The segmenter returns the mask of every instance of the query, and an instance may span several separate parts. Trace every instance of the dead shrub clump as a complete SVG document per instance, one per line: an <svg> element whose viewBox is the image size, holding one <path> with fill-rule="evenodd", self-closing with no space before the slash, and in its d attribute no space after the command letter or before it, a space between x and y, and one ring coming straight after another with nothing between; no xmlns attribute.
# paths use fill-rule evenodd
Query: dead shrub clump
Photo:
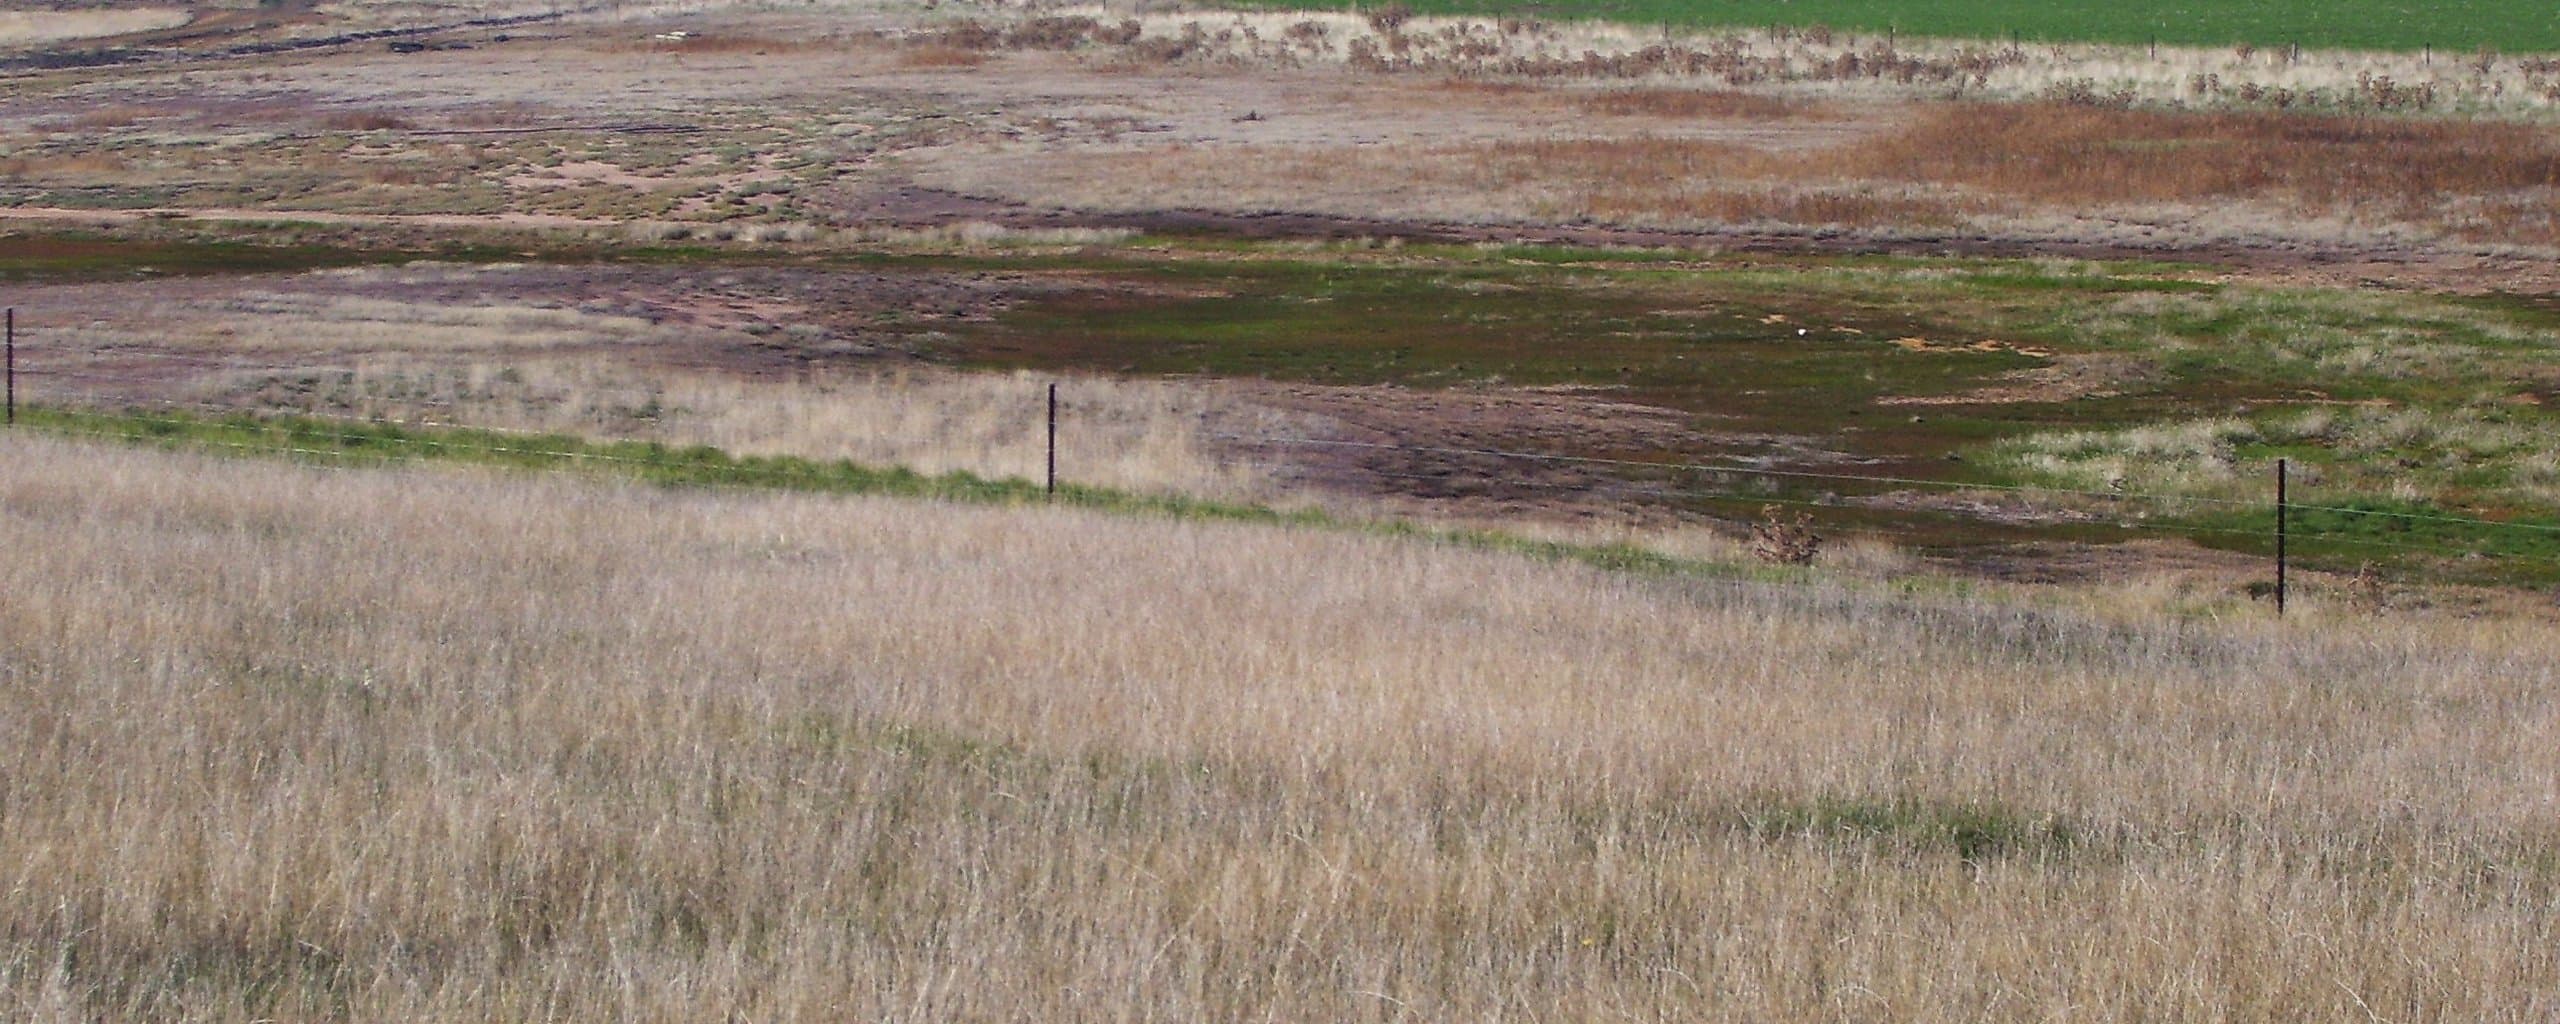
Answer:
<svg viewBox="0 0 2560 1024"><path fill-rule="evenodd" d="M1789 515L1780 505L1765 505L1761 511L1761 521L1754 526L1752 533L1754 554L1764 561L1774 564L1799 566L1810 565L1819 553L1823 540L1812 528L1812 515L1801 508Z"/></svg>

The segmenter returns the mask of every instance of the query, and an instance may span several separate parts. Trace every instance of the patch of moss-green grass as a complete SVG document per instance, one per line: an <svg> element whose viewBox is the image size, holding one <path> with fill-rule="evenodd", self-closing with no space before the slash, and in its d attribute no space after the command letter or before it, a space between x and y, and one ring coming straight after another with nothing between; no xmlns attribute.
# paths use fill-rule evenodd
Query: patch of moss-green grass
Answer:
<svg viewBox="0 0 2560 1024"><path fill-rule="evenodd" d="M2560 582L2560 518L2547 514L2509 514L2492 518L2444 508L2425 500L2361 497L2296 503L2287 510L2287 554L2307 566L2350 571L2366 565L2389 570L2395 576L2490 584L2548 584ZM2248 544L2218 544L2262 551L2272 549L2273 511L2229 512L2199 518L2199 527L2254 531L2260 539Z"/></svg>
<svg viewBox="0 0 2560 1024"><path fill-rule="evenodd" d="M2060 816L2031 814L1992 800L1949 800L1902 793L1877 796L1822 796L1809 799L1775 798L1734 812L1746 833L1768 840L1801 839L1869 846L1906 854L1951 856L1969 863L2008 858L2053 859L2067 856L2089 844L2092 831Z"/></svg>

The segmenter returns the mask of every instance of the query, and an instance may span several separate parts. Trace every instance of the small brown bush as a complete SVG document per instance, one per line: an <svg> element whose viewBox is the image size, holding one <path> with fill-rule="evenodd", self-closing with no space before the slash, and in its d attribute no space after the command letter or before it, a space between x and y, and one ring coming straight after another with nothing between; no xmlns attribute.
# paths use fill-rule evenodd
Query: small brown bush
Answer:
<svg viewBox="0 0 2560 1024"><path fill-rule="evenodd" d="M1774 564L1793 565L1808 565L1816 558L1822 544L1822 538L1812 530L1812 514L1799 508L1790 515L1778 505L1765 505L1761 511L1761 521L1753 527L1753 551L1760 559Z"/></svg>

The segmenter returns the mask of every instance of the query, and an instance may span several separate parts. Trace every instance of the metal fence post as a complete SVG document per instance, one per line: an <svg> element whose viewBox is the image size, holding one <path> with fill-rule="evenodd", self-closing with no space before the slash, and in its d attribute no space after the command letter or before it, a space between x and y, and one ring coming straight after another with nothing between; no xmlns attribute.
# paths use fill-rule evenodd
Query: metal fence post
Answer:
<svg viewBox="0 0 2560 1024"><path fill-rule="evenodd" d="M2282 616L2286 610L2288 575L2287 543L2289 511L2288 484L2289 460L2280 457L2276 464L2276 582L2274 594L2277 613Z"/></svg>
<svg viewBox="0 0 2560 1024"><path fill-rule="evenodd" d="M1054 495L1057 489L1057 448L1059 400L1057 383L1048 384L1047 394L1046 494Z"/></svg>
<svg viewBox="0 0 2560 1024"><path fill-rule="evenodd" d="M5 347L6 381L6 425L14 425L16 405L16 386L14 306L6 310Z"/></svg>

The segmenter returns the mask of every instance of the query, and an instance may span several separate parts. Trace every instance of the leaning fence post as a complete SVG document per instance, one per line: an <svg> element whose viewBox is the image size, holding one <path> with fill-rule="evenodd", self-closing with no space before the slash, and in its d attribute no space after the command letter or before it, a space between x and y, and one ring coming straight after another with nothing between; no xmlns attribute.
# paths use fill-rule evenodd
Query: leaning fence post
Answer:
<svg viewBox="0 0 2560 1024"><path fill-rule="evenodd" d="M2280 617L2285 613L2287 593L2287 540L2289 511L2288 488L2288 460L2280 457L2276 463L2276 529L2275 540L2276 581L2274 594L2276 609Z"/></svg>
<svg viewBox="0 0 2560 1024"><path fill-rule="evenodd" d="M1048 385L1047 394L1046 494L1053 496L1057 489L1058 384L1053 382Z"/></svg>

